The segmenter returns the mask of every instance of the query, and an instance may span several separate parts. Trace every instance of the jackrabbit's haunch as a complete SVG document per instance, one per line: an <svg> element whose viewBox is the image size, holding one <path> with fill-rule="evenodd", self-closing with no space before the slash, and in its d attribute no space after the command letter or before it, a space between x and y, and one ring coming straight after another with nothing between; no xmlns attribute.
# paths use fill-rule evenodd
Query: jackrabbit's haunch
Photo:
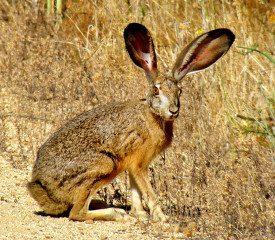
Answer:
<svg viewBox="0 0 275 240"><path fill-rule="evenodd" d="M148 166L154 157L170 145L173 137L173 121L178 117L180 105L179 99L180 93L179 83L186 74L203 69L211 65L226 53L234 41L235 37L229 29L217 29L201 35L191 42L179 55L170 74L160 73L157 68L157 60L153 42L149 31L142 24L132 23L125 28L124 35L126 47L130 56L134 63L145 71L149 86L148 96L146 100L135 100L127 102L115 103L97 107L78 116L63 126L48 139L39 149L32 173L32 180L28 184L28 190L46 214L57 215L69 210L69 219L83 221L91 219L96 220L106 220L125 221L130 218L123 209L109 208L94 210L89 210L89 206L93 197L100 188L110 182L119 174L125 170L129 171L132 199L131 214L137 217L143 217L147 216L142 203L142 195L154 221L167 221L168 217L163 212L157 203L157 199L149 180L148 171Z"/></svg>

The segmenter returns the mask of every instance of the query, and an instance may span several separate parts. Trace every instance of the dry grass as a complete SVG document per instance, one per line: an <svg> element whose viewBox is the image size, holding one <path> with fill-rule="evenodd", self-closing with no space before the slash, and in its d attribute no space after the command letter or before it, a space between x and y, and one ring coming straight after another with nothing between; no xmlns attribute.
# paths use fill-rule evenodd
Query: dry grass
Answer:
<svg viewBox="0 0 275 240"><path fill-rule="evenodd" d="M30 170L39 147L57 128L76 115L98 104L103 104L113 101L123 101L133 98L142 98L146 96L147 84L143 72L133 65L125 50L123 39L123 29L129 22L140 22L150 29L158 56L158 65L162 72L171 69L178 52L196 36L205 31L221 27L228 27L236 34L236 41L226 56L212 67L204 71L188 76L182 84L181 113L176 123L174 144L151 165L152 182L158 193L165 212L170 215L172 222L180 222L184 225L191 221L197 223L190 234L194 236L199 232L216 239L272 238L275 234L275 179L274 132L274 102L275 90L274 65L260 53L246 54L236 46L252 47L256 43L258 49L272 56L274 52L274 24L275 7L271 5L271 1L213 1L167 1L163 0L145 1L87 0L77 1L69 0L65 2L63 23L60 29L56 29L54 16L45 17L45 1L40 0L35 8L30 1L9 1L1 0L0 31L0 74L0 154L10 161L15 169ZM110 194L123 204L127 201L124 174L113 186L101 191L100 195L111 202ZM265 124L271 135L253 133L262 130L261 124Z"/></svg>

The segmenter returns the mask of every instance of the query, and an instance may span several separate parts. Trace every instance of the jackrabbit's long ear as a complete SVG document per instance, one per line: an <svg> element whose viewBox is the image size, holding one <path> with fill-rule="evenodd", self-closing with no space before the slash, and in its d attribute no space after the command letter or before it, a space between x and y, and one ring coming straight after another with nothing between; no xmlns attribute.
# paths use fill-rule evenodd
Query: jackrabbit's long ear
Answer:
<svg viewBox="0 0 275 240"><path fill-rule="evenodd" d="M144 69L145 72L149 81L153 81L157 71L157 61L153 41L151 37L150 33L143 25L136 23L131 23L125 28L124 33L124 37L127 50L131 58L136 65Z"/></svg>
<svg viewBox="0 0 275 240"><path fill-rule="evenodd" d="M215 62L227 52L234 41L235 35L228 29L217 29L212 31L211 31L201 35L194 40L186 47L183 50L179 55L174 66L172 71L174 78L178 81L182 79L186 74L206 68Z"/></svg>

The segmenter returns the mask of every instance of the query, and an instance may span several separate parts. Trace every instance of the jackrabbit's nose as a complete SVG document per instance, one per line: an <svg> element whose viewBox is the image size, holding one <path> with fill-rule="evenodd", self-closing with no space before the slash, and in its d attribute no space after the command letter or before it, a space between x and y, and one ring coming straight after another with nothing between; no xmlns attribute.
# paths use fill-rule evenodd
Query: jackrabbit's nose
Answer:
<svg viewBox="0 0 275 240"><path fill-rule="evenodd" d="M179 110L180 109L176 106L171 107L169 108L169 112L174 115L177 115Z"/></svg>

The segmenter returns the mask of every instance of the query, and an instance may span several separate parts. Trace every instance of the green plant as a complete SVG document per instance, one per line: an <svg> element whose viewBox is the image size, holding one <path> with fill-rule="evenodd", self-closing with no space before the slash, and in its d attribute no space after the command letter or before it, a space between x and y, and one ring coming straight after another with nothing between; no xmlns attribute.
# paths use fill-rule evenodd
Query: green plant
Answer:
<svg viewBox="0 0 275 240"><path fill-rule="evenodd" d="M274 126L275 118L275 112L274 114L275 106L275 102L274 97L275 93L274 90L271 90L271 97L268 97L265 89L261 80L257 80L260 92L264 101L265 106L257 109L256 113L252 113L252 112L246 104L247 103L243 103L243 106L246 113L246 117L240 114L237 114L237 118L241 119L241 121L235 121L237 123L244 133L249 133L258 134L267 137L272 152L275 148L275 124ZM270 55L266 53L256 49L256 45L250 48L238 46L238 48L249 50L249 51L240 54L246 55L255 52L259 53L266 57L271 63L275 65L275 61ZM264 138L261 138L262 143L264 143ZM274 163L274 157L273 160Z"/></svg>
<svg viewBox="0 0 275 240"><path fill-rule="evenodd" d="M249 54L255 51L256 52L257 52L265 56L270 61L275 65L275 59L274 59L268 54L264 52L260 51L255 48L258 46L254 45L256 46L253 46L253 48L249 48L240 46L237 47L239 48L248 50L250 50L242 54Z"/></svg>
<svg viewBox="0 0 275 240"><path fill-rule="evenodd" d="M56 22L57 26L61 26L62 24L62 9L63 3L62 5L62 0L55 0L55 3L56 4L53 4L54 1L52 0L47 0L47 14L48 16L51 15L52 12L54 12L54 7L55 5L56 12L55 10L56 18Z"/></svg>

